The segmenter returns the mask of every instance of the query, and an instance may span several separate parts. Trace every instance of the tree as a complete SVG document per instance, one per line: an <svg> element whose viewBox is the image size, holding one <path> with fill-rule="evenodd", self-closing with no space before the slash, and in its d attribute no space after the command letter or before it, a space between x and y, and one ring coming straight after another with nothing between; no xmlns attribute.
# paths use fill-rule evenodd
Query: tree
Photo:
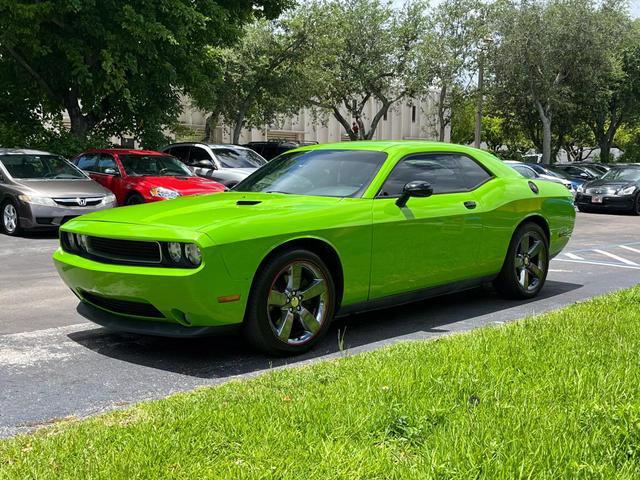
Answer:
<svg viewBox="0 0 640 480"><path fill-rule="evenodd" d="M202 87L193 91L192 95L197 106L211 113L211 119L220 118L233 127L232 143L238 143L242 128L270 124L279 114L293 114L307 103L300 91L305 59L311 55L309 33L305 25L297 25L294 19L285 18L277 21L259 20L245 27L243 36L237 45L210 52L209 61L214 66L211 70L215 76L208 82L203 82ZM214 65L220 65L220 73Z"/></svg>
<svg viewBox="0 0 640 480"><path fill-rule="evenodd" d="M422 2L408 2L400 9L394 9L390 1L383 3L379 0L317 0L306 5L299 12L314 28L313 54L308 60L305 70L305 83L309 102L316 107L331 113L343 127L352 140L373 138L377 127L392 105L402 99L414 97L426 91L429 81L430 70L423 62L428 59L418 53L426 31L425 6ZM371 118L366 117L364 110L370 99L374 100L374 112ZM357 128L353 128L348 117L353 118Z"/></svg>
<svg viewBox="0 0 640 480"><path fill-rule="evenodd" d="M483 21L484 13L484 6L479 0L446 0L437 6L430 19L429 35L424 54L430 58L434 79L434 85L440 89L437 105L437 112L439 128L439 140L444 142L446 126L450 123L453 104L461 102L473 73L477 66L476 61L478 57L479 45L483 37L488 33L487 24Z"/></svg>
<svg viewBox="0 0 640 480"><path fill-rule="evenodd" d="M601 33L599 51L600 67L584 77L576 96L581 119L591 130L600 150L600 161L605 162L610 161L610 150L618 129L627 121L638 115L640 108L640 24L636 23L636 28L632 29L628 16L618 2L605 2L600 11L598 19Z"/></svg>
<svg viewBox="0 0 640 480"><path fill-rule="evenodd" d="M500 4L496 16L498 41L491 54L495 85L494 94L498 102L508 105L510 110L519 114L523 124L529 123L532 108L534 109L542 129L541 144L544 163L549 163L555 156L556 148L552 150L554 118L561 112L570 110L576 86L581 83L583 77L598 69L601 58L600 25L596 20L597 11L592 0L526 0L520 3L505 2ZM556 132L556 138L562 138L563 132Z"/></svg>
<svg viewBox="0 0 640 480"><path fill-rule="evenodd" d="M19 82L34 85L36 93L32 100L46 113L55 114L64 110L69 114L71 135L79 139L98 132L106 136L132 133L146 143L158 142L163 129L172 123L180 110L180 94L201 80L204 54L207 48L229 44L238 36L241 26L256 15L276 16L288 0L222 0L212 1L166 0L161 2L154 0L109 0L104 2L68 0L31 1L0 0L0 64L19 67ZM11 90L15 85L3 84L0 88Z"/></svg>

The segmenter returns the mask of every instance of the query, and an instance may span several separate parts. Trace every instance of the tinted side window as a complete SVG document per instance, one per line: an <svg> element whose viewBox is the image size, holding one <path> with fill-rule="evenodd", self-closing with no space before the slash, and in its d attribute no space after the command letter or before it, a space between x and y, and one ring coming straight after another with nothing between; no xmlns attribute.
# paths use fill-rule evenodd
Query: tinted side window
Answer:
<svg viewBox="0 0 640 480"><path fill-rule="evenodd" d="M190 147L190 163L192 164L195 162L202 160L212 160L210 154L204 149L200 147Z"/></svg>
<svg viewBox="0 0 640 480"><path fill-rule="evenodd" d="M78 159L76 163L77 167L82 170L95 172L97 167L97 163L98 155L94 154L86 154L88 155L83 155Z"/></svg>
<svg viewBox="0 0 640 480"><path fill-rule="evenodd" d="M189 153L190 147L186 146L175 146L177 147L172 147L169 151L170 154L176 157L182 161L184 163L188 163L189 159Z"/></svg>
<svg viewBox="0 0 640 480"><path fill-rule="evenodd" d="M401 160L394 168L381 189L379 196L396 196L400 195L405 184L417 180L429 182L432 186L435 194L442 193L450 193L471 190L490 179L491 175L473 160L467 156L452 154L416 154Z"/></svg>
<svg viewBox="0 0 640 480"><path fill-rule="evenodd" d="M110 169L117 172L118 170L117 164L112 156L107 154L98 155L98 159L96 172L101 173L107 173L106 170ZM113 174L112 172L108 174Z"/></svg>

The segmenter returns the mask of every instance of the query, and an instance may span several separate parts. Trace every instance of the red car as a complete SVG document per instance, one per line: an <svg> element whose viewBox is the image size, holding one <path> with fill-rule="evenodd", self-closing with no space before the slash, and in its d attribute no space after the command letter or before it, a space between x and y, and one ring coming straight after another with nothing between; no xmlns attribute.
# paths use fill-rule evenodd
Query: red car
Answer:
<svg viewBox="0 0 640 480"><path fill-rule="evenodd" d="M175 198L181 196L213 193L225 191L225 187L220 183L197 176L175 157L155 151L145 150L115 149L95 149L82 153L73 159L73 163L115 194L118 205L131 205Z"/></svg>

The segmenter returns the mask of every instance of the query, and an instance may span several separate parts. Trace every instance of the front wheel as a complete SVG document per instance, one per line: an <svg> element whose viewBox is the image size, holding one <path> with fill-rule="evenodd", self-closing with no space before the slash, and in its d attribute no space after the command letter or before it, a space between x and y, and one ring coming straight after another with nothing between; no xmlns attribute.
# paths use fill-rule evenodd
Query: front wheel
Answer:
<svg viewBox="0 0 640 480"><path fill-rule="evenodd" d="M334 282L331 273L319 256L307 250L293 250L281 254L266 262L256 276L248 302L244 328L248 340L259 349L269 354L283 355L300 354L310 349L325 333L333 316L336 303Z"/></svg>
<svg viewBox="0 0 640 480"><path fill-rule="evenodd" d="M635 199L633 208L632 209L632 213L633 215L640 216L640 192L638 192Z"/></svg>
<svg viewBox="0 0 640 480"><path fill-rule="evenodd" d="M21 229L19 222L19 217L17 209L15 205L12 200L7 200L2 206L1 216L2 218L2 229L7 235L14 236L19 234Z"/></svg>
<svg viewBox="0 0 640 480"><path fill-rule="evenodd" d="M125 205L128 206L141 204L145 203L145 202L144 198L139 194L135 193L129 196L126 200Z"/></svg>
<svg viewBox="0 0 640 480"><path fill-rule="evenodd" d="M538 224L528 222L520 226L513 235L502 269L498 277L494 282L494 286L505 297L517 299L527 299L535 297L543 287L547 276L549 263L548 240L544 231Z"/></svg>

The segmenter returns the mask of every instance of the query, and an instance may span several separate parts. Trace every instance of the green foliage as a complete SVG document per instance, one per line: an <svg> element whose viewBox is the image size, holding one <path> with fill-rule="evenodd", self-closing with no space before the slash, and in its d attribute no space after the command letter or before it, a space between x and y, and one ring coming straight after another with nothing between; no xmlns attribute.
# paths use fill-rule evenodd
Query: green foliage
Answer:
<svg viewBox="0 0 640 480"><path fill-rule="evenodd" d="M220 49L210 49L206 58L211 76L191 91L197 106L232 126L234 131L233 142L238 142L241 129L261 126L272 123L278 115L292 114L308 103L302 88L305 59L313 54L308 26L297 18L286 18L275 21L259 20L245 27L242 38L236 46Z"/></svg>
<svg viewBox="0 0 640 480"><path fill-rule="evenodd" d="M640 123L636 123L635 125L624 125L618 130L615 141L616 145L624 152L618 159L619 162L640 163Z"/></svg>
<svg viewBox="0 0 640 480"><path fill-rule="evenodd" d="M135 406L83 421L64 422L36 433L0 441L0 477L4 479L45 478L121 479L150 478L423 479L427 478L546 479L637 479L640 475L640 286L526 320L427 342L406 343L334 361L275 371L247 381L236 381Z"/></svg>
<svg viewBox="0 0 640 480"><path fill-rule="evenodd" d="M81 140L93 135L105 137L130 133L151 146L160 142L162 130L171 126L180 110L180 95L202 80L205 52L208 48L231 44L240 34L242 25L257 15L276 16L289 1L285 0L191 1L185 0L109 0L103 1L51 0L36 2L25 0L0 0L0 69L15 72L17 85L5 75L0 75L0 90L13 90L18 85L29 85L28 104L37 106L46 115L57 115L62 111L69 113L72 135Z"/></svg>
<svg viewBox="0 0 640 480"><path fill-rule="evenodd" d="M306 3L297 13L306 24L313 26L313 54L309 57L304 70L308 98L314 106L332 113L352 139L371 139L380 121L392 105L399 101L424 93L431 82L430 77L429 58L420 54L427 29L426 6L422 1L408 1L400 8L394 8L391 2L375 0L316 0ZM367 117L363 109L370 98L376 101L372 117ZM349 116L358 124L358 133L353 130Z"/></svg>

